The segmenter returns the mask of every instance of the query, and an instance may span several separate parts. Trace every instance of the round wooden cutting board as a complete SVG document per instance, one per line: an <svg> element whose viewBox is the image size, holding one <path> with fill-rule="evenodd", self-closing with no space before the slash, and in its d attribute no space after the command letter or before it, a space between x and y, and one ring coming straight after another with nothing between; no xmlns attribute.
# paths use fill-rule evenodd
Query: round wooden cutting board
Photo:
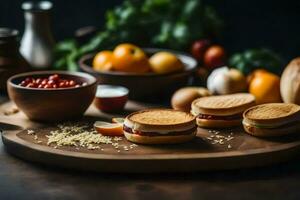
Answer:
<svg viewBox="0 0 300 200"><path fill-rule="evenodd" d="M90 150L86 148L73 146L66 146L58 147L54 144L47 145L48 139L46 136L52 131L57 129L57 124L43 124L29 121L21 112L15 114L3 115L14 106L11 102L0 106L0 128L4 130L2 133L2 139L7 151L14 155L23 159L44 164L73 169L88 170L104 172L118 172L141 173L166 172L191 172L205 170L218 170L260 166L286 161L297 155L300 151L300 138L299 134L273 139L260 139L246 134L241 127L233 129L217 130L198 129L198 133L196 139L188 143L172 145L134 145L123 138L119 141L113 141L119 145L117 149L115 145L107 144L100 144L98 149ZM78 122L71 123L85 123L91 126L94 121L105 119L109 121L112 115L103 114L96 111L92 105L84 117ZM147 107L130 102L127 106L128 112ZM35 134L28 134L28 130L33 130Z"/></svg>

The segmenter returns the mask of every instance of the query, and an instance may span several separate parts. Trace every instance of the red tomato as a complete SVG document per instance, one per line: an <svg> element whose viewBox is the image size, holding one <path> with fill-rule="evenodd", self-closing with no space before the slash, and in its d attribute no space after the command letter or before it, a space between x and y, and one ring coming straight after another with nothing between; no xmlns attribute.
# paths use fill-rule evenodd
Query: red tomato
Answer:
<svg viewBox="0 0 300 200"><path fill-rule="evenodd" d="M203 61L203 58L206 51L209 47L211 44L211 42L209 40L205 39L201 40L198 40L194 42L191 48L191 53L195 59L196 58L199 61Z"/></svg>
<svg viewBox="0 0 300 200"><path fill-rule="evenodd" d="M214 68L219 67L225 65L226 54L224 48L218 45L214 45L207 49L207 50L204 55L204 63L205 67L210 68Z"/></svg>

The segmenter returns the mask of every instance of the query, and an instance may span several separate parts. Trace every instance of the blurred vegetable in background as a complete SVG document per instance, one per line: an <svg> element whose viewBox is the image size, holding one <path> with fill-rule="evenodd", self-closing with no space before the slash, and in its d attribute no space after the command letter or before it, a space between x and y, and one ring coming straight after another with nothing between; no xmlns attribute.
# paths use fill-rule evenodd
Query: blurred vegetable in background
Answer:
<svg viewBox="0 0 300 200"><path fill-rule="evenodd" d="M168 49L183 50L188 51L191 44L196 40L203 38L217 38L220 34L222 23L214 9L202 3L201 0L178 0L174 1L170 0L125 0L123 4L112 10L107 11L106 16L106 23L104 29L93 37L90 41L85 44L81 45L74 39L62 41L56 47L56 62L54 67L57 69L77 70L77 61L84 54L105 49L125 42L134 43L140 46L170 48Z"/></svg>
<svg viewBox="0 0 300 200"><path fill-rule="evenodd" d="M244 73L246 75L253 71L257 69L262 68L268 71L279 75L281 73L283 66L283 62L282 58L271 50L269 49L261 48L263 49L251 49L247 50L244 52L235 54L231 57L229 61L229 65L238 69Z"/></svg>
<svg viewBox="0 0 300 200"><path fill-rule="evenodd" d="M210 41L206 39L201 39L203 40L198 40L196 41L192 44L190 52L193 56L198 62L203 63L203 61L204 55L207 50L211 45L211 41Z"/></svg>
<svg viewBox="0 0 300 200"><path fill-rule="evenodd" d="M213 68L224 66L226 62L226 55L225 50L222 46L218 45L212 45L212 46L208 48L204 55L204 60L203 58L204 64L204 66L208 69L215 69Z"/></svg>
<svg viewBox="0 0 300 200"><path fill-rule="evenodd" d="M249 93L250 93L255 96L256 102L257 104L270 103L281 102L280 87L280 76L277 75L269 72L263 69L258 69L254 71L248 76L249 86Z"/></svg>

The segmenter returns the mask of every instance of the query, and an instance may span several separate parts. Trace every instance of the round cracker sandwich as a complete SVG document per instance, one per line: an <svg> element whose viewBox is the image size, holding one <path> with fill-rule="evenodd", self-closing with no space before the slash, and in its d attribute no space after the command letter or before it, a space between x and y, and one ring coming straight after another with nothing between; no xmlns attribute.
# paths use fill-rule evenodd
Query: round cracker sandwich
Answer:
<svg viewBox="0 0 300 200"><path fill-rule="evenodd" d="M236 94L203 97L193 101L191 108L191 113L198 118L196 118L197 126L201 127L216 128L220 128L236 126L241 125L242 119L242 115L245 110L255 105L255 98L253 95L246 93L240 93Z"/></svg>
<svg viewBox="0 0 300 200"><path fill-rule="evenodd" d="M299 132L300 130L300 106L295 104L287 103L270 103L266 104L263 104L256 106L250 108L245 111L243 115L244 119L243 120L243 125L246 132L252 135L257 136L265 137L272 136L279 136Z"/></svg>
<svg viewBox="0 0 300 200"><path fill-rule="evenodd" d="M195 121L195 117L189 113L168 109L149 109L136 112L129 115L125 119L123 128L125 137L130 141L135 143L146 144L163 144L178 143L185 142L191 140L195 137L197 130L196 122Z"/></svg>

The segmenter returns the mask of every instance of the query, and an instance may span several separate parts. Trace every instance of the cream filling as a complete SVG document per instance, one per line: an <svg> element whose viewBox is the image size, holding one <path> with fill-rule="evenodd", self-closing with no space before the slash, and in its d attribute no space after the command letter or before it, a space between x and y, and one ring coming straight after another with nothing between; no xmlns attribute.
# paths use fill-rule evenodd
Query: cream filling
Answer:
<svg viewBox="0 0 300 200"><path fill-rule="evenodd" d="M299 120L293 119L287 120L279 123L273 124L264 124L256 123L252 123L248 120L247 119L243 119L242 123L247 126L253 126L259 128L274 128L286 125L287 124L292 123L297 121Z"/></svg>
<svg viewBox="0 0 300 200"><path fill-rule="evenodd" d="M198 115L196 112L195 110L194 112L193 108L190 112L192 115L197 117Z"/></svg>
<svg viewBox="0 0 300 200"><path fill-rule="evenodd" d="M158 128L153 127L149 128L145 127L145 125L141 125L132 122L127 119L125 119L124 124L127 127L132 129L133 133L136 131L143 132L151 132L161 134L167 134L171 132L180 132L189 130L197 126L195 125L197 124L192 124L188 126L181 128L174 129L166 128L165 128L162 126Z"/></svg>

